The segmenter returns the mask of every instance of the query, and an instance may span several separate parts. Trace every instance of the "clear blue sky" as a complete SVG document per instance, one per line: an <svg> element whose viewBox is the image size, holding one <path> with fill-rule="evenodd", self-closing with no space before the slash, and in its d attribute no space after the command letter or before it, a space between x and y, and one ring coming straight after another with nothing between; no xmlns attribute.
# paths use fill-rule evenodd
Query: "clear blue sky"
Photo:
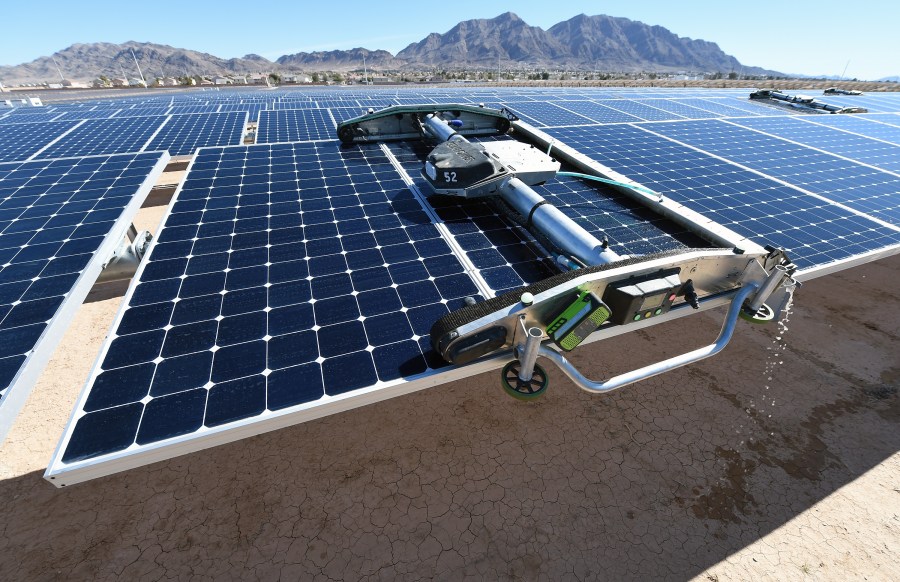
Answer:
<svg viewBox="0 0 900 582"><path fill-rule="evenodd" d="M581 13L620 16L667 28L678 35L712 41L743 63L791 73L840 75L849 60L846 75L868 80L900 73L900 3L889 1L820 0L813 2L770 2L724 0L716 2L647 0L490 2L482 0L451 0L440 3L446 8L434 10L435 0L380 2L373 0L254 1L166 0L70 1L50 0L34 3L11 0L0 7L0 65L15 65L51 54L77 42L101 42L148 41L201 51L227 58L256 53L271 59L294 52L362 47L396 52L432 32L445 32L459 21L474 18L490 18L510 9L530 24L544 28Z"/></svg>

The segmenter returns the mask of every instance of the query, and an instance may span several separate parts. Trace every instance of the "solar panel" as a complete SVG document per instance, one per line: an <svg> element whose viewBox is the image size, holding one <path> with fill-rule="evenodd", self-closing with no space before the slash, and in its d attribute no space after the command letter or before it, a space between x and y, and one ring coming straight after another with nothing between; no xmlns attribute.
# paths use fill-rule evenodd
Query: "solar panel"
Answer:
<svg viewBox="0 0 900 582"><path fill-rule="evenodd" d="M646 121L653 121L677 119L683 119L682 116L648 105L644 103L627 99L598 99L597 102L607 107L639 118Z"/></svg>
<svg viewBox="0 0 900 582"><path fill-rule="evenodd" d="M50 158L93 155L140 151L151 137L168 118L164 116L152 116L148 117L134 117L86 120L49 147L40 152L41 158Z"/></svg>
<svg viewBox="0 0 900 582"><path fill-rule="evenodd" d="M533 125L541 127L546 126L583 125L592 121L588 118L557 106L552 103L534 102L510 102L505 105L520 116Z"/></svg>
<svg viewBox="0 0 900 582"><path fill-rule="evenodd" d="M34 108L19 108L13 110L7 115L0 119L0 125L26 123L37 123L53 121L61 116L61 112L53 110L44 110L41 108L34 112Z"/></svg>
<svg viewBox="0 0 900 582"><path fill-rule="evenodd" d="M548 133L606 166L682 204L762 245L769 244L786 248L800 269L809 269L900 243L900 232L895 229L752 172L631 125L547 129Z"/></svg>
<svg viewBox="0 0 900 582"><path fill-rule="evenodd" d="M95 465L101 459L139 458L161 440L180 439L200 447L205 440L250 419L263 426L289 414L309 415L347 393L398 386L431 374L440 361L430 350L427 333L435 317L463 304L462 298L479 292L418 201L379 146L342 150L337 142L206 149L200 151L126 297L126 305L86 388L53 470L65 472Z"/></svg>
<svg viewBox="0 0 900 582"><path fill-rule="evenodd" d="M544 279L558 271L547 249L494 201L424 196L419 172L426 148L414 142L346 147L334 140L334 123L360 114L364 108L440 102L509 103L537 126L563 126L545 131L601 163L759 243L784 246L807 275L900 247L891 193L895 176L882 169L744 127L757 118L776 127L792 113L747 102L746 91L457 88L439 90L274 91L264 100L240 103L236 92L203 95L204 106L262 109L256 145L200 148L128 293L46 475L57 484L68 484L344 410L492 368L490 363L451 368L429 348L430 324L464 303L464 297L487 298ZM641 255L708 244L610 188L570 177L560 177L534 188L567 215L622 254ZM894 151L879 159L877 148L856 154L883 163ZM167 102L171 108L190 107L187 97ZM812 124L812 140L818 130L856 136ZM164 105L143 102L135 111Z"/></svg>
<svg viewBox="0 0 900 582"><path fill-rule="evenodd" d="M643 127L647 131L673 138L681 142L721 157L844 205L844 206L900 226L900 177L832 155L722 121L693 121L691 122L664 123Z"/></svg>
<svg viewBox="0 0 900 582"><path fill-rule="evenodd" d="M28 159L77 125L78 121L57 121L59 122L13 124L0 124L0 162Z"/></svg>
<svg viewBox="0 0 900 582"><path fill-rule="evenodd" d="M108 108L92 109L85 107L78 107L80 108L66 109L60 108L58 111L59 115L54 119L59 120L71 120L94 119L107 119L112 117L120 110L116 108Z"/></svg>
<svg viewBox="0 0 900 582"><path fill-rule="evenodd" d="M283 109L275 111L262 111L260 115L256 143L270 143L335 139L335 130L336 124L327 109Z"/></svg>
<svg viewBox="0 0 900 582"><path fill-rule="evenodd" d="M669 99L644 99L639 102L645 105L669 112L681 118L694 119L702 119L720 117L720 115L712 112L694 107L681 101Z"/></svg>
<svg viewBox="0 0 900 582"><path fill-rule="evenodd" d="M145 147L149 150L167 150L173 156L182 156L191 154L200 147L241 144L247 123L247 112L229 112L227 113L206 113L173 115Z"/></svg>
<svg viewBox="0 0 900 582"><path fill-rule="evenodd" d="M156 116L164 116L169 114L170 107L168 105L164 106L156 106L138 105L131 108L126 108L121 110L115 114L115 118L143 117Z"/></svg>
<svg viewBox="0 0 900 582"><path fill-rule="evenodd" d="M101 270L101 265L124 236L134 215L169 157L163 152L7 163L0 164L0 441L4 437L75 310L84 298Z"/></svg>
<svg viewBox="0 0 900 582"><path fill-rule="evenodd" d="M820 115L822 116L811 117L808 121L872 138L881 140L900 145L900 127L880 122L883 118L870 115Z"/></svg>
<svg viewBox="0 0 900 582"><path fill-rule="evenodd" d="M594 122L603 124L641 121L640 118L628 114L597 103L592 101L563 101L555 103L557 106L585 117ZM582 122L575 125L586 125Z"/></svg>
<svg viewBox="0 0 900 582"><path fill-rule="evenodd" d="M875 140L859 135L854 135L805 121L794 116L784 117L774 118L760 118L735 120L734 122L746 127L787 139L856 161L894 172L900 172L900 146Z"/></svg>

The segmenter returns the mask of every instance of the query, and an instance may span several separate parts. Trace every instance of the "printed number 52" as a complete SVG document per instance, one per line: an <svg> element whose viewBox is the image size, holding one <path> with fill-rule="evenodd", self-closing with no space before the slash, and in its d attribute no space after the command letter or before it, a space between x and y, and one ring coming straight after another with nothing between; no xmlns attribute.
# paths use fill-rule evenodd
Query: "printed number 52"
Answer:
<svg viewBox="0 0 900 582"><path fill-rule="evenodd" d="M457 182L457 173L455 172L444 172L444 181L447 182Z"/></svg>

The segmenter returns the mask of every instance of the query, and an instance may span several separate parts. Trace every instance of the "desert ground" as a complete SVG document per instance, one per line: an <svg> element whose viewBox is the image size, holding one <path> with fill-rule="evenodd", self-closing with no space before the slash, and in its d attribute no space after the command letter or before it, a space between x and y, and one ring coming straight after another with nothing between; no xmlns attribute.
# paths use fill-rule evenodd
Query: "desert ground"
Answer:
<svg viewBox="0 0 900 582"><path fill-rule="evenodd" d="M740 323L731 344L718 356L604 396L582 393L548 362L552 389L536 403L520 403L503 394L496 371L340 414L60 490L41 477L125 291L121 284L95 289L84 304L0 451L0 580L335 580L339 579L704 580L900 580L900 255L807 282L799 291L786 326ZM708 343L716 336L724 310L719 309L579 348L571 359L598 379ZM150 206L138 214L138 228L158 225L164 206Z"/></svg>

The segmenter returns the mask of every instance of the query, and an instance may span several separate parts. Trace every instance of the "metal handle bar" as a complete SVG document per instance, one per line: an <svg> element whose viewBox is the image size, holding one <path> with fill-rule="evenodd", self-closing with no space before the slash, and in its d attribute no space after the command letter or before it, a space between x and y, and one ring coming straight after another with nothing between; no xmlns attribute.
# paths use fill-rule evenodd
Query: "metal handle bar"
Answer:
<svg viewBox="0 0 900 582"><path fill-rule="evenodd" d="M709 357L718 353L727 345L731 338L744 301L760 286L756 283L748 283L738 290L732 299L722 328L715 342L707 346L614 377L604 382L591 381L584 376L560 353L546 346L540 346L538 354L552 360L577 386L586 391L594 393L602 393L609 392L633 383Z"/></svg>

